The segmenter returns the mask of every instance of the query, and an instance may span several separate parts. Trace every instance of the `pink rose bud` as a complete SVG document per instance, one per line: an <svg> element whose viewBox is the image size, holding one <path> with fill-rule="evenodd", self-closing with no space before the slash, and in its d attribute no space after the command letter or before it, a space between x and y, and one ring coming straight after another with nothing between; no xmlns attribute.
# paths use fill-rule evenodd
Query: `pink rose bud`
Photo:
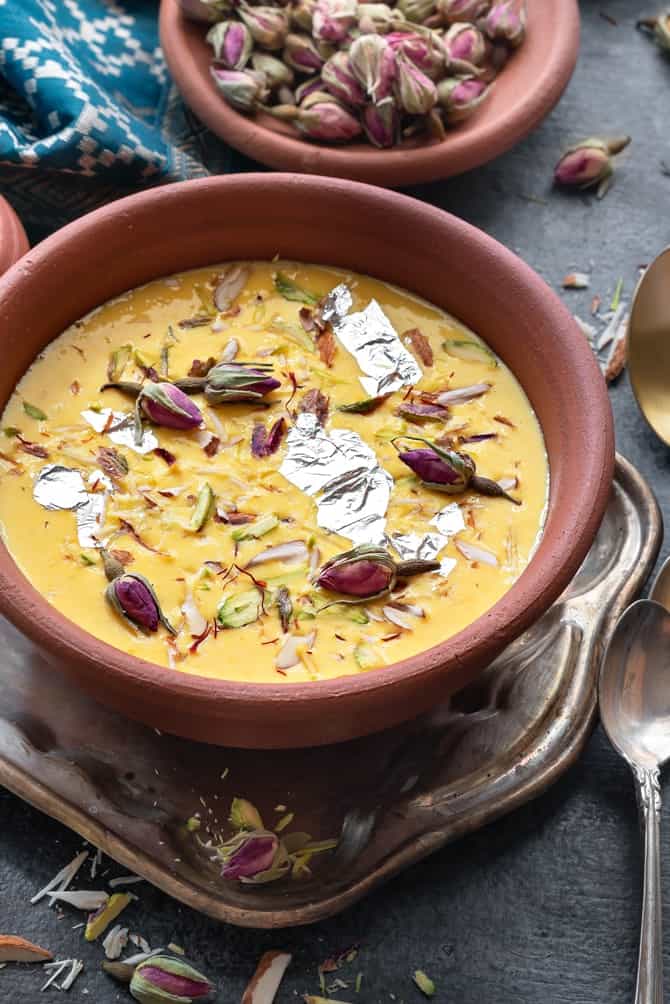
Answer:
<svg viewBox="0 0 670 1004"><path fill-rule="evenodd" d="M569 148L563 155L555 167L554 178L558 184L585 188L605 182L612 175L612 157L622 151L630 142L630 136L609 140L596 137L591 137Z"/></svg>
<svg viewBox="0 0 670 1004"><path fill-rule="evenodd" d="M469 490L491 497L503 497L519 505L519 500L509 496L497 482L477 474L475 461L467 454L446 449L422 437L414 436L397 437L423 443L425 447L406 450L396 447L397 438L392 441L400 460L413 471L426 486L450 494L459 494Z"/></svg>
<svg viewBox="0 0 670 1004"><path fill-rule="evenodd" d="M146 578L138 573L123 573L112 580L106 588L105 595L110 604L120 616L142 630L154 633L158 628L159 623L163 624L171 634L176 633L163 614L155 592Z"/></svg>
<svg viewBox="0 0 670 1004"><path fill-rule="evenodd" d="M389 31L403 17L394 9L384 3L358 3L358 22L361 33L378 33L383 34Z"/></svg>
<svg viewBox="0 0 670 1004"><path fill-rule="evenodd" d="M421 34L413 32L393 32L386 37L397 56L401 54L433 80L437 80L444 74L445 66L445 51L439 36L432 32Z"/></svg>
<svg viewBox="0 0 670 1004"><path fill-rule="evenodd" d="M398 141L400 126L400 117L393 98L389 97L376 104L372 102L366 106L362 113L362 124L366 135L372 144L380 148L387 148L392 146Z"/></svg>
<svg viewBox="0 0 670 1004"><path fill-rule="evenodd" d="M255 42L265 49L274 50L282 48L289 30L288 14L279 7L263 6L251 6L243 2L237 9L239 16L247 26Z"/></svg>
<svg viewBox="0 0 670 1004"><path fill-rule="evenodd" d="M317 0L299 0L291 8L291 25L300 29L311 34L312 28L314 11L316 6Z"/></svg>
<svg viewBox="0 0 670 1004"><path fill-rule="evenodd" d="M426 115L434 106L437 102L437 90L435 84L417 67L403 56L398 56L397 61L397 77L395 87L395 92L400 106L408 115Z"/></svg>
<svg viewBox="0 0 670 1004"><path fill-rule="evenodd" d="M483 61L486 55L486 42L482 33L476 26L465 23L453 23L444 36L444 48L446 52L448 65L452 68L458 68L460 63L472 66L479 66Z"/></svg>
<svg viewBox="0 0 670 1004"><path fill-rule="evenodd" d="M312 139L334 142L347 141L352 139L361 134L361 125L357 119L334 99L315 104L307 110L302 111L296 122L298 128L307 136Z"/></svg>
<svg viewBox="0 0 670 1004"><path fill-rule="evenodd" d="M286 66L280 59L267 53L260 51L252 52L251 61L254 70L264 75L268 88L273 89L281 88L283 86L292 86L294 79L294 74L290 67Z"/></svg>
<svg viewBox="0 0 670 1004"><path fill-rule="evenodd" d="M241 70L246 64L249 58L253 44L253 40L248 28L242 22L229 20L221 22L213 26L208 33L206 39L214 50L215 58L224 64L224 67L230 70Z"/></svg>
<svg viewBox="0 0 670 1004"><path fill-rule="evenodd" d="M205 377L187 378L175 381L175 386L180 392L191 394L203 392L209 404L233 403L243 401L258 401L273 390L280 386L280 382L271 375L272 365L236 363L218 363L208 371Z"/></svg>
<svg viewBox="0 0 670 1004"><path fill-rule="evenodd" d="M157 425L178 429L194 429L202 424L202 415L198 407L174 384L163 382L159 383L149 382L143 385L137 398L138 408L153 422Z"/></svg>
<svg viewBox="0 0 670 1004"><path fill-rule="evenodd" d="M344 41L347 37L351 28L357 23L357 0L318 0L313 12L312 27L312 33L315 40L330 43L336 43Z"/></svg>
<svg viewBox="0 0 670 1004"><path fill-rule="evenodd" d="M349 57L345 51L337 51L324 65L321 72L321 78L326 89L334 96L345 104L355 107L365 105L365 96L361 87L351 69Z"/></svg>
<svg viewBox="0 0 670 1004"><path fill-rule="evenodd" d="M494 5L486 16L479 22L482 29L491 41L503 41L513 47L518 47L523 42L525 35L526 17L525 0L519 8L517 0L504 0Z"/></svg>
<svg viewBox="0 0 670 1004"><path fill-rule="evenodd" d="M448 78L440 82L437 87L438 99L441 106L445 111L449 123L457 123L469 117L479 106L487 96L490 87L483 81L474 77L466 77L462 78Z"/></svg>
<svg viewBox="0 0 670 1004"><path fill-rule="evenodd" d="M389 591L396 582L396 564L384 549L373 545L361 545L351 550L340 554L323 565L316 580L318 585L325 590L349 596L364 598L381 595Z"/></svg>
<svg viewBox="0 0 670 1004"><path fill-rule="evenodd" d="M306 80L296 88L295 93L296 102L300 105L309 95L323 89L325 83L319 76L314 78Z"/></svg>
<svg viewBox="0 0 670 1004"><path fill-rule="evenodd" d="M279 839L273 832L257 830L255 831L245 831L235 836L217 850L223 859L222 876L228 879L249 879L268 871L272 868L280 844Z"/></svg>
<svg viewBox="0 0 670 1004"><path fill-rule="evenodd" d="M170 1001L176 1004L191 1004L195 1001L211 1000L214 993L214 985L202 974L189 965L185 960L166 956L155 955L137 964L134 970L129 988L131 994L139 1004L159 1004Z"/></svg>
<svg viewBox="0 0 670 1004"><path fill-rule="evenodd" d="M377 35L362 35L353 42L349 51L350 64L352 71L367 95L373 101L378 102L391 95L397 70L395 54L385 37Z"/></svg>
<svg viewBox="0 0 670 1004"><path fill-rule="evenodd" d="M436 4L435 0L398 0L397 9L402 13L406 20L417 23L422 23L428 18L436 12Z"/></svg>
<svg viewBox="0 0 670 1004"><path fill-rule="evenodd" d="M306 35L291 32L286 38L283 54L284 61L296 70L306 74L312 74L320 71L324 63L323 59L313 39Z"/></svg>
<svg viewBox="0 0 670 1004"><path fill-rule="evenodd" d="M229 105L241 112L250 112L255 110L257 103L264 95L265 90L264 77L254 71L228 70L215 66L211 66L210 71L217 87Z"/></svg>
<svg viewBox="0 0 670 1004"><path fill-rule="evenodd" d="M437 0L437 7L439 15L446 24L452 24L456 22L473 22L483 15L488 9L490 5L490 0Z"/></svg>

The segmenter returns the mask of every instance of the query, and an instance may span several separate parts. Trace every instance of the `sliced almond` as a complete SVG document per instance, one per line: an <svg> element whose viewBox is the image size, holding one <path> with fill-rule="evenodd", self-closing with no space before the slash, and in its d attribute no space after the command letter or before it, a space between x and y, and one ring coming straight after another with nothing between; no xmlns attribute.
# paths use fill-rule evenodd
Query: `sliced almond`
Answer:
<svg viewBox="0 0 670 1004"><path fill-rule="evenodd" d="M48 961L53 959L52 953L45 949L21 937L12 935L0 935L0 962L26 962L31 963Z"/></svg>
<svg viewBox="0 0 670 1004"><path fill-rule="evenodd" d="M263 954L255 972L244 993L241 1004L271 1004L274 1000L287 968L293 958L290 954L279 951L270 951Z"/></svg>

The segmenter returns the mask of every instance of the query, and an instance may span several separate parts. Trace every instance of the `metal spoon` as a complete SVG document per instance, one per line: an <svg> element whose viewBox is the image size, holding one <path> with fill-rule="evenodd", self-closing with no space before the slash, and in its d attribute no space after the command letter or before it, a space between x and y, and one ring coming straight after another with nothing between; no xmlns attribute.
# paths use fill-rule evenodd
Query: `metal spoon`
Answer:
<svg viewBox="0 0 670 1004"><path fill-rule="evenodd" d="M639 282L633 300L628 332L628 368L632 387L639 407L650 426L665 443L670 445L670 247L659 254L646 270Z"/></svg>
<svg viewBox="0 0 670 1004"><path fill-rule="evenodd" d="M644 878L641 929L635 1004L663 1004L663 986L660 854L659 850L661 800L658 770L670 759L670 613L659 602L641 599L628 608L618 621L601 666L599 685L600 712L604 728L614 747L628 763L634 775L640 815L644 836Z"/></svg>

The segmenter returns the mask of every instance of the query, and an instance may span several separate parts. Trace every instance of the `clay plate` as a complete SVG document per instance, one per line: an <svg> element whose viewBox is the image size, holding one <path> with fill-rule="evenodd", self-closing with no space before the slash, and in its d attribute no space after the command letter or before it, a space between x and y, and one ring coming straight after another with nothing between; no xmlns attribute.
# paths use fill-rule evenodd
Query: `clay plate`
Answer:
<svg viewBox="0 0 670 1004"><path fill-rule="evenodd" d="M573 72L579 49L579 15L577 0L528 0L528 38L500 75L488 100L469 121L450 132L443 143L408 141L392 150L378 150L363 142L330 147L296 138L294 131L266 114L249 118L228 107L210 77L211 48L205 43L206 25L183 18L177 0L162 0L160 12L160 39L169 68L186 103L217 136L255 160L281 170L348 178L394 188L446 178L482 165L510 149L538 125L558 101Z"/></svg>
<svg viewBox="0 0 670 1004"><path fill-rule="evenodd" d="M4 198L0 197L0 275L4 272L20 258L29 248L28 240L22 225L11 206Z"/></svg>
<svg viewBox="0 0 670 1004"><path fill-rule="evenodd" d="M662 536L662 521L651 490L632 465L618 457L615 482L605 519L584 565L559 601L458 696L412 724L343 745L311 751L289 750L273 753L214 748L169 737L124 720L68 686L12 627L0 619L0 640L4 655L0 672L0 783L75 830L122 864L178 899L218 919L246 927L282 927L313 922L336 913L417 860L538 795L575 761L586 740L595 711L598 662L618 616L635 598L655 560ZM307 830L317 839L340 838L337 852L315 859L312 879L252 887L222 880L207 851L185 832L184 821L195 811L224 830L230 798L242 794L259 806L267 823L277 818L273 806L283 802L296 816L290 829Z"/></svg>
<svg viewBox="0 0 670 1004"><path fill-rule="evenodd" d="M108 205L76 221L42 242L0 279L0 409L34 356L71 322L114 295L164 274L228 259L286 257L351 268L405 287L453 313L485 338L511 368L526 389L543 428L551 471L550 501L542 540L526 571L501 600L465 630L428 651L385 668L335 680L286 685L256 685L213 680L171 671L128 655L97 640L57 612L27 581L4 547L0 545L0 611L46 652L77 686L113 708L165 731L221 745L264 748L312 746L354 738L414 718L469 683L486 665L545 612L572 578L592 543L608 500L614 460L612 418L605 385L590 349L565 306L530 268L491 238L455 217L399 194L351 182L294 175L249 174L187 182L153 189ZM234 636L229 635L222 656L234 658Z"/></svg>

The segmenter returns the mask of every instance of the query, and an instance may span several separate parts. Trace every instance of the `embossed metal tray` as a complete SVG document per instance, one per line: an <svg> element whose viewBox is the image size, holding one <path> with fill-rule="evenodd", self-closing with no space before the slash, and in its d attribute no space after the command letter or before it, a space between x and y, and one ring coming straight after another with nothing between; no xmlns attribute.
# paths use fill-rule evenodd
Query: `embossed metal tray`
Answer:
<svg viewBox="0 0 670 1004"><path fill-rule="evenodd" d="M74 829L112 857L178 899L218 919L243 926L278 927L308 923L336 913L408 865L539 794L575 760L587 738L595 711L595 686L599 656L621 611L635 598L656 558L663 524L652 492L631 464L619 457L611 501L594 546L569 589L546 615L449 704L401 728L334 747L274 752L221 749L160 734L123 718L72 690L8 623L0 623L3 657L0 672L0 783L35 806ZM319 839L340 836L338 850L315 858L312 877L253 887L222 880L209 852L186 829L183 822L197 810L208 824L224 828L230 799L237 794L251 799L271 821L279 804L296 813L292 826Z"/></svg>

